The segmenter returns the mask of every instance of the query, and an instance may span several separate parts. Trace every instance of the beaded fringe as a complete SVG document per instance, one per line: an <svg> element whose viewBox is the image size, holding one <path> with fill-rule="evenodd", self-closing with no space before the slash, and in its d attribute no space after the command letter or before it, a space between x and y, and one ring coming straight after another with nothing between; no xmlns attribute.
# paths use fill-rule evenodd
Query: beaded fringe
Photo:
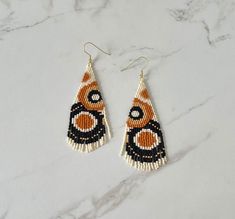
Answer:
<svg viewBox="0 0 235 219"><path fill-rule="evenodd" d="M124 155L122 155L127 162L130 166L135 168L139 170L148 171L156 170L159 169L159 168L167 163L167 158L166 156L162 158L161 158L155 162L148 163L144 162L143 163L139 161L136 161L132 160L132 159L125 151Z"/></svg>
<svg viewBox="0 0 235 219"><path fill-rule="evenodd" d="M103 137L96 142L95 143L85 144L79 144L74 142L71 138L67 137L67 143L71 146L73 150L81 152L88 153L93 151L97 149L106 143L108 139L107 138L105 134Z"/></svg>

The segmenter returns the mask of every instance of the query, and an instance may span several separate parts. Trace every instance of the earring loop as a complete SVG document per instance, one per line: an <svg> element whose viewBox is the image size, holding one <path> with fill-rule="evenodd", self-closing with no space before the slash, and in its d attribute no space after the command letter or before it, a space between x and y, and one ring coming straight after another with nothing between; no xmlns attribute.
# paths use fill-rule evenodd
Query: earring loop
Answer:
<svg viewBox="0 0 235 219"><path fill-rule="evenodd" d="M135 59L126 66L125 68L121 69L121 71L124 71L130 69L130 65L131 66L136 62L141 59L143 59L147 62L146 63L142 69L141 68L140 78L143 79L144 77L144 70L147 66L148 65L150 60L146 57L145 56L141 56Z"/></svg>
<svg viewBox="0 0 235 219"><path fill-rule="evenodd" d="M93 46L97 49L103 53L107 55L111 55L111 53L106 52L93 43L91 42L86 42L84 45L84 53L86 53L89 57L89 62L91 62L92 58L91 59L92 55L86 50L86 46L89 44Z"/></svg>
<svg viewBox="0 0 235 219"><path fill-rule="evenodd" d="M71 145L73 149L82 152L91 152L105 144L111 137L109 125L107 120L106 109L104 101L97 81L94 72L93 73L91 54L86 50L86 46L89 44L93 46L105 54L110 55L109 53L104 51L94 44L90 42L86 42L84 45L84 51L89 57L89 61L84 72L81 83L77 92L74 102L71 107L70 113L69 124L67 135L67 142Z"/></svg>

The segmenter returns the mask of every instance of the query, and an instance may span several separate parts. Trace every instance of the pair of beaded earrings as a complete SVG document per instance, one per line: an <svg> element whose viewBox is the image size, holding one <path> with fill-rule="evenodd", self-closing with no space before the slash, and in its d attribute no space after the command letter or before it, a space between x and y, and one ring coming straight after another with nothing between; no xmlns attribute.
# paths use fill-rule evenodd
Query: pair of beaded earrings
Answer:
<svg viewBox="0 0 235 219"><path fill-rule="evenodd" d="M141 70L139 85L130 110L126 124L123 144L121 150L121 154L130 165L140 170L154 170L165 164L167 161L162 132L160 126L158 118L155 113L152 105L148 91L145 85L143 70ZM84 52L89 55L89 61L82 79L81 85L76 95L74 103L71 108L69 126L67 136L67 140L74 150L77 150L81 152L89 152L93 151L106 143L109 138L111 137L106 115L105 105L96 80L92 67L92 60L91 55L86 50L86 45L90 44L106 54L111 55L90 42L84 43ZM134 61L134 62L142 58L148 60L146 57L140 57ZM124 69L121 71L128 69L132 62Z"/></svg>

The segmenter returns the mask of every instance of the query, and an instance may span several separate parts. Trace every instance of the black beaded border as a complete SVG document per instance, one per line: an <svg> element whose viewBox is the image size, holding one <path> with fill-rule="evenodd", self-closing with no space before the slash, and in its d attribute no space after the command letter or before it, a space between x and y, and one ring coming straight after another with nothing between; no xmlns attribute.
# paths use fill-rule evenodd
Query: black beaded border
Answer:
<svg viewBox="0 0 235 219"><path fill-rule="evenodd" d="M160 126L160 125L157 121L151 120L143 127L141 128L131 128L127 133L126 151L129 156L130 156L132 160L141 162L142 164L143 162L150 163L155 162L160 159L165 157L166 155L164 145L162 132ZM157 145L153 148L149 150L143 149L138 146L134 141L136 134L142 130L143 129L149 129L153 132L157 134L160 141L158 145Z"/></svg>
<svg viewBox="0 0 235 219"><path fill-rule="evenodd" d="M87 144L94 143L98 141L105 135L106 131L105 126L103 121L104 117L104 115L100 112L93 110L88 110L82 105L83 104L79 102L74 104L73 104L71 108L70 119L68 131L67 136L75 142L75 143L80 144ZM83 132L77 129L72 123L72 119L81 112L88 112L94 116L96 118L97 122L96 126L90 131L86 132Z"/></svg>

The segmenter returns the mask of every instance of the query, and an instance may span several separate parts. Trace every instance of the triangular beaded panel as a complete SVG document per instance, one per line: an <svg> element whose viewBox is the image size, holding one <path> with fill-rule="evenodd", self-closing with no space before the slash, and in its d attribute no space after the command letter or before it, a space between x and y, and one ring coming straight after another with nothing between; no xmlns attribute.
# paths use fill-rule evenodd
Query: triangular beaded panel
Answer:
<svg viewBox="0 0 235 219"><path fill-rule="evenodd" d="M126 128L124 138L124 143L121 151L121 155L125 158L130 165L140 170L152 170L157 169L161 166L165 164L167 161L163 139L162 133L158 119L152 105L147 88L146 87L143 79L141 79L140 83L131 108L129 114L128 119L126 123Z"/></svg>
<svg viewBox="0 0 235 219"><path fill-rule="evenodd" d="M69 126L67 136L67 142L71 145L74 150L78 150L82 152L90 152L98 148L104 144L110 137L109 127L107 122L104 102L94 75L91 63L89 63L83 76L80 88L79 89L75 98L74 104L72 105L70 115Z"/></svg>

